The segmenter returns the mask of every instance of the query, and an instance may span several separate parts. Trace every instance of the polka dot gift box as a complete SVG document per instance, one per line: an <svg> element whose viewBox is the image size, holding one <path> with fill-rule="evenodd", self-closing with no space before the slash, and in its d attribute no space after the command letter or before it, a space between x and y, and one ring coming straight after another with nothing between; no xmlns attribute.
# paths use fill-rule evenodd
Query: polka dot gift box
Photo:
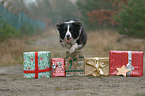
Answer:
<svg viewBox="0 0 145 96"><path fill-rule="evenodd" d="M123 67L121 66L125 66L126 69L129 69L129 71L130 72L122 73L126 75L124 76L131 76L142 77L143 75L143 51L112 51L111 49L110 54L110 67L109 72L110 70L110 75L116 75L118 74L118 70L116 70ZM123 71L122 69L121 71Z"/></svg>

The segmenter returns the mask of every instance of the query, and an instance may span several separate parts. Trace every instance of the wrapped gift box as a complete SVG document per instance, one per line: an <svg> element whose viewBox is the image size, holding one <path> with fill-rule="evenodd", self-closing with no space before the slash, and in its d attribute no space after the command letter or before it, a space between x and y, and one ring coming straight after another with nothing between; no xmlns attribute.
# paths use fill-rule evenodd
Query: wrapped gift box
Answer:
<svg viewBox="0 0 145 96"><path fill-rule="evenodd" d="M23 61L24 69L24 78L49 78L51 76L50 71L50 64L51 66L50 55L51 53L48 51L44 52L46 51L42 52L25 52L23 53L24 63Z"/></svg>
<svg viewBox="0 0 145 96"><path fill-rule="evenodd" d="M109 57L96 57L92 58L85 58L85 76L103 76L101 75L105 76L109 75Z"/></svg>
<svg viewBox="0 0 145 96"><path fill-rule="evenodd" d="M127 72L127 76L137 76L142 77L143 75L143 52L141 51L110 51L110 75L117 75L118 72L116 68L121 68L123 65L127 68L125 69L129 69L131 71Z"/></svg>
<svg viewBox="0 0 145 96"><path fill-rule="evenodd" d="M51 58L51 71L52 77L63 76L65 76L65 58Z"/></svg>
<svg viewBox="0 0 145 96"><path fill-rule="evenodd" d="M66 76L84 76L84 56L83 56L81 51L75 51L74 53L70 54L67 52L66 53L65 59L66 65L65 64L66 72Z"/></svg>

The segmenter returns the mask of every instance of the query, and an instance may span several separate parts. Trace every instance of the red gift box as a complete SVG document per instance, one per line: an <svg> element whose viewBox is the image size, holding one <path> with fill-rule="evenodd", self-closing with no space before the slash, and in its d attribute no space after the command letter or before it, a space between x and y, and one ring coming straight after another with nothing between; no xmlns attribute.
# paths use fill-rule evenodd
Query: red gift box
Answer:
<svg viewBox="0 0 145 96"><path fill-rule="evenodd" d="M110 51L110 67L109 72L110 70L110 75L117 75L118 72L116 68L121 68L124 64L125 66L127 67L125 68L130 70L130 72L127 72L127 76L135 76L142 77L143 75L143 51Z"/></svg>
<svg viewBox="0 0 145 96"><path fill-rule="evenodd" d="M62 76L66 76L65 73L65 59L63 58L52 58L51 61L51 71L52 77Z"/></svg>

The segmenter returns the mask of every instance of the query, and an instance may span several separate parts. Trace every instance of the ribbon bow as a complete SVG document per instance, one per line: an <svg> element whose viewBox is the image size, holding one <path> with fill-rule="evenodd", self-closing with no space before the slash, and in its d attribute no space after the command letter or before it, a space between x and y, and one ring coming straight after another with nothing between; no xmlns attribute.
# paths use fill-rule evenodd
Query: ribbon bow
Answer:
<svg viewBox="0 0 145 96"><path fill-rule="evenodd" d="M87 62L87 64L93 66L95 68L92 73L88 74L89 75L97 76L102 75L104 75L104 73L102 69L100 68L103 68L107 66L108 65L103 62L99 62L97 58L95 61L96 62Z"/></svg>
<svg viewBox="0 0 145 96"><path fill-rule="evenodd" d="M131 71L133 71L134 69L134 67L132 65L132 52L130 51L128 51L128 65L127 63L126 68L130 70L128 73L127 71L127 76L130 76L131 75Z"/></svg>
<svg viewBox="0 0 145 96"><path fill-rule="evenodd" d="M64 72L64 69L60 66L62 65L61 62L57 62L57 64L54 64L52 65L53 73L56 68L61 68Z"/></svg>
<svg viewBox="0 0 145 96"><path fill-rule="evenodd" d="M72 64L73 62L76 66L77 64L78 59L79 61L79 57L77 56L73 58L71 57L69 57L65 60L68 60L66 61L70 63L69 69L71 69Z"/></svg>

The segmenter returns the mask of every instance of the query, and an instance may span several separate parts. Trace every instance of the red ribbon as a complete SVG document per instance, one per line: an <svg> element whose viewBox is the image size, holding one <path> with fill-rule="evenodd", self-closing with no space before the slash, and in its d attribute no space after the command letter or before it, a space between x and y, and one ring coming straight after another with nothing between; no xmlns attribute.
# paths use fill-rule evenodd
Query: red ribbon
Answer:
<svg viewBox="0 0 145 96"><path fill-rule="evenodd" d="M38 78L38 73L50 71L50 68L49 68L38 70L38 52L35 52L35 70L24 70L24 73L35 73L35 78Z"/></svg>

